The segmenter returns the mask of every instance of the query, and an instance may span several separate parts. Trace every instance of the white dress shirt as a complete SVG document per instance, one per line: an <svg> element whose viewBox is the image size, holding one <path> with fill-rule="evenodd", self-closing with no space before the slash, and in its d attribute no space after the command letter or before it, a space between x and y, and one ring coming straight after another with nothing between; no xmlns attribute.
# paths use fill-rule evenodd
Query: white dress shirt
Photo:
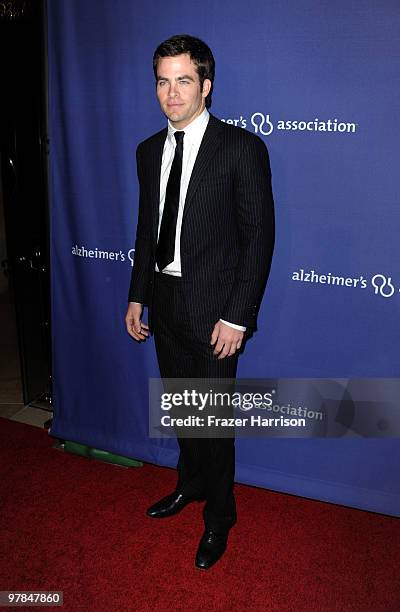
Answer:
<svg viewBox="0 0 400 612"><path fill-rule="evenodd" d="M209 114L206 107L202 113L184 128L183 152L179 204L176 229L175 242L175 249L174 260L163 269L163 273L175 276L181 276L181 265L180 242L183 214L187 191L192 172L203 137L209 121ZM160 183L160 196L159 213L158 236L160 231L161 224L165 201L166 191L169 176L175 153L176 142L174 134L177 131L168 120L168 131L163 150ZM221 319L220 320L224 323L237 330L245 331L246 327L234 324ZM155 270L159 271L156 263Z"/></svg>
<svg viewBox="0 0 400 612"><path fill-rule="evenodd" d="M179 206L177 220L175 240L175 253L174 260L164 268L163 273L169 274L175 276L181 276L180 240L183 214L187 191L192 172L203 137L209 121L209 114L206 108L200 115L184 128L182 170L180 187ZM159 216L158 235L159 235L164 207L167 184L171 168L175 153L176 142L174 134L177 131L168 120L168 133L165 141L162 158L160 185L160 193ZM156 265L156 271L159 271L157 264Z"/></svg>

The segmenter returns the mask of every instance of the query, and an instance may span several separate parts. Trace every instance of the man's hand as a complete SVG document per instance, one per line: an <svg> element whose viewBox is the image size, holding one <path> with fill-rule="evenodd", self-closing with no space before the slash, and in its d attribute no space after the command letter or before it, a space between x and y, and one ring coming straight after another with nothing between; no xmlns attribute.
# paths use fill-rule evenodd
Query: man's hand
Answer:
<svg viewBox="0 0 400 612"><path fill-rule="evenodd" d="M125 319L126 327L129 335L137 341L145 341L149 334L149 327L141 321L141 317L143 309L143 305L135 302L130 302L128 308L127 313Z"/></svg>
<svg viewBox="0 0 400 612"><path fill-rule="evenodd" d="M218 355L218 359L222 359L226 357L231 356L240 348L243 340L244 332L233 328L219 321L215 325L211 337L211 345L215 344L214 355Z"/></svg>

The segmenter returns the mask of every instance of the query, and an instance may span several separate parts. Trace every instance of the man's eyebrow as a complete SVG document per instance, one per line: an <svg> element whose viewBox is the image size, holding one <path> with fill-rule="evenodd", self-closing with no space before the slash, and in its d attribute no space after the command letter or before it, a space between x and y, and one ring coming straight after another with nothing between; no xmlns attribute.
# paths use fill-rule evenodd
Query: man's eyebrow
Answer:
<svg viewBox="0 0 400 612"><path fill-rule="evenodd" d="M188 75L184 75L176 77L175 81L184 80L189 80L194 82L194 78L192 76ZM158 75L156 80L158 81L162 80L165 81L169 81L169 79L160 75Z"/></svg>

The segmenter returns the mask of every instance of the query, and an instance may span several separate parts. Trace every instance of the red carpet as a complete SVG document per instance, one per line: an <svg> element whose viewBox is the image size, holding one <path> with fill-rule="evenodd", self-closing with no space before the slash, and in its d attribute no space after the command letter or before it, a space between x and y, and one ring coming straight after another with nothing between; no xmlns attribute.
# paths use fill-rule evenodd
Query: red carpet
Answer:
<svg viewBox="0 0 400 612"><path fill-rule="evenodd" d="M63 611L143 611L214 610L294 612L312 611L363 612L398 612L400 608L400 543L398 519L303 499L240 485L236 489L239 522L231 533L228 550L222 560L212 569L205 571L194 568L194 555L203 529L200 504L188 506L178 517L156 521L144 516L145 508L175 485L175 471L148 465L143 468L126 469L63 453L52 448L54 440L43 430L0 418L1 534L1 567L0 590L63 590L64 602Z"/></svg>

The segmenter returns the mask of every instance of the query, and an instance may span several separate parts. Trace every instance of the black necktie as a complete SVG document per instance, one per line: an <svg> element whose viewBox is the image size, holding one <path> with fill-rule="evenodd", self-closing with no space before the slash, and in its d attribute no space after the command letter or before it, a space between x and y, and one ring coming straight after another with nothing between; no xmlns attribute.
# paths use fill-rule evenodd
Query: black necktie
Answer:
<svg viewBox="0 0 400 612"><path fill-rule="evenodd" d="M176 228L179 205L180 187L182 169L183 143L184 131L176 131L174 134L176 141L175 153L170 172L166 189L165 201L160 230L156 253L156 260L159 270L161 271L174 260L175 244Z"/></svg>

